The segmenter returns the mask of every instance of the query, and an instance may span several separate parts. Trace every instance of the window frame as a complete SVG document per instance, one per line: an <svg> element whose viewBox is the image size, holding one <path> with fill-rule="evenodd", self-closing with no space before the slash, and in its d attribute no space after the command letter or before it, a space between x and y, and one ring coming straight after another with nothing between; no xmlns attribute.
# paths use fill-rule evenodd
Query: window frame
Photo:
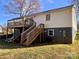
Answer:
<svg viewBox="0 0 79 59"><path fill-rule="evenodd" d="M51 14L46 14L46 21L50 21L51 17Z"/></svg>
<svg viewBox="0 0 79 59"><path fill-rule="evenodd" d="M54 33L54 29L48 29L48 36L54 37L55 31ZM52 33L52 35L50 35L50 30Z"/></svg>

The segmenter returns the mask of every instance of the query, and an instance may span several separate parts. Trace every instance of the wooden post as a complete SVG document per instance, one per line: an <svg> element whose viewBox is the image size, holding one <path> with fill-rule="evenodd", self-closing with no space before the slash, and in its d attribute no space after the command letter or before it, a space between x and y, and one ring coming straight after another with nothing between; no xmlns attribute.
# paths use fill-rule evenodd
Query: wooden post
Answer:
<svg viewBox="0 0 79 59"><path fill-rule="evenodd" d="M23 28L22 32L24 32L24 25Z"/></svg>
<svg viewBox="0 0 79 59"><path fill-rule="evenodd" d="M40 23L40 41L41 43L41 39L42 35L41 37L41 30L42 32L41 28L42 28Z"/></svg>
<svg viewBox="0 0 79 59"><path fill-rule="evenodd" d="M43 42L44 40L44 24L41 25L43 25L42 30L43 34L42 32L43 36L42 35L43 38Z"/></svg>
<svg viewBox="0 0 79 59"><path fill-rule="evenodd" d="M8 37L8 24L7 24L7 30L6 30L6 41ZM8 22L7 22L8 23Z"/></svg>
<svg viewBox="0 0 79 59"><path fill-rule="evenodd" d="M15 28L12 29L14 29L13 38L14 40L15 38Z"/></svg>
<svg viewBox="0 0 79 59"><path fill-rule="evenodd" d="M23 16L22 25L23 25L22 30L22 34L24 32L25 22L25 21ZM21 44L23 44L22 41L23 40L22 37L23 38L21 34L21 40L20 39Z"/></svg>
<svg viewBox="0 0 79 59"><path fill-rule="evenodd" d="M24 31L25 23L23 19L23 33Z"/></svg>
<svg viewBox="0 0 79 59"><path fill-rule="evenodd" d="M43 30L43 42L44 40L44 28Z"/></svg>
<svg viewBox="0 0 79 59"><path fill-rule="evenodd" d="M41 33L40 35L40 43L41 41Z"/></svg>
<svg viewBox="0 0 79 59"><path fill-rule="evenodd" d="M25 22L25 18L23 16L23 28L22 32L24 32Z"/></svg>

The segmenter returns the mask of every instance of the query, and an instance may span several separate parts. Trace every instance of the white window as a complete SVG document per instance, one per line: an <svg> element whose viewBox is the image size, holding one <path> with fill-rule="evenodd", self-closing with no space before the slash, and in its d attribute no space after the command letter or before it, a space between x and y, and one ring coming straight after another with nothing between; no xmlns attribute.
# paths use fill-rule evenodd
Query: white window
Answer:
<svg viewBox="0 0 79 59"><path fill-rule="evenodd" d="M48 36L54 36L54 29L48 29Z"/></svg>

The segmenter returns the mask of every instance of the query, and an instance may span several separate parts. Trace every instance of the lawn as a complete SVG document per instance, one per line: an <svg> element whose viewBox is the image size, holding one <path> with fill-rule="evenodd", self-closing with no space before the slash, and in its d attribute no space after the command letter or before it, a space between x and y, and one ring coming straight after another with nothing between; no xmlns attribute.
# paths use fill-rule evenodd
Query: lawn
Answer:
<svg viewBox="0 0 79 59"><path fill-rule="evenodd" d="M78 34L74 44L55 44L42 46L28 47L23 47L18 44L16 46L16 43L11 43L3 42L1 39L0 44L0 59L79 59L79 42L78 38L79 40Z"/></svg>

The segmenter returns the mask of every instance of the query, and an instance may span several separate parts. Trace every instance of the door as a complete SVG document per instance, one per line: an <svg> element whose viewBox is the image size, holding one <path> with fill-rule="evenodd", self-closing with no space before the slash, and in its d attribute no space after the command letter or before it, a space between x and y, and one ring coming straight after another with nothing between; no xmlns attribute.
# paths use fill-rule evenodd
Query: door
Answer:
<svg viewBox="0 0 79 59"><path fill-rule="evenodd" d="M63 30L60 29L59 32L58 38L60 43L63 41Z"/></svg>
<svg viewBox="0 0 79 59"><path fill-rule="evenodd" d="M65 40L67 40L66 30L62 29L60 30L59 31L59 39L62 44L63 42L64 44Z"/></svg>
<svg viewBox="0 0 79 59"><path fill-rule="evenodd" d="M20 30L19 29L15 29L14 32L14 38L16 39L20 34Z"/></svg>

